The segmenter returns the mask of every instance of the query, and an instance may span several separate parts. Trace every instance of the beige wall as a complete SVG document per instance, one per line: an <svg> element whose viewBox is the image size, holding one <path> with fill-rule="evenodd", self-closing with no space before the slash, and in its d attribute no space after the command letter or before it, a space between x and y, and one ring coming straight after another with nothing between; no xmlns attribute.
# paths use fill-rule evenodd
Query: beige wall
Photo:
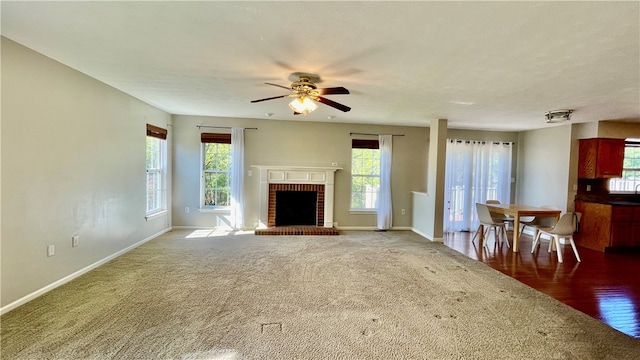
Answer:
<svg viewBox="0 0 640 360"><path fill-rule="evenodd" d="M169 115L117 90L2 37L2 85L1 182L2 186L1 221L1 305L3 311L73 277L76 273L167 229L172 221L167 214L145 222L145 124L149 123L166 128L171 119ZM55 245L55 257L46 257L48 245ZM72 235L79 235L79 247L71 247Z"/></svg>
<svg viewBox="0 0 640 360"><path fill-rule="evenodd" d="M357 215L349 212L351 132L405 134L394 138L392 188L394 211L394 227L408 228L412 226L412 191L426 192L430 128L283 121L267 119L234 119L192 116L173 116L2 37L2 130L0 141L2 200L0 208L1 238L1 306L4 311L70 279L104 260L117 255L165 231L171 226L211 227L224 224L216 214L199 212L200 162L200 131L195 125L258 127L246 132L246 173L255 165L304 165L329 166L335 161L342 169L336 173L336 198L334 220L343 228L375 228L375 214ZM577 139L588 137L640 137L640 126L636 123L603 122L562 126L518 133L492 132L447 129L447 137L478 140L516 141L517 154L514 159L516 202L538 205L551 204L570 210L577 157ZM169 128L169 212L148 221L144 219L145 199L145 123ZM258 220L258 178L255 170L245 183L246 224L253 227ZM46 257L46 245L56 245L56 256ZM80 246L71 248L72 235L80 235Z"/></svg>
<svg viewBox="0 0 640 360"><path fill-rule="evenodd" d="M601 121L597 123L598 125L598 137L609 138L640 138L640 122L607 121Z"/></svg>
<svg viewBox="0 0 640 360"><path fill-rule="evenodd" d="M279 165L330 166L335 162L342 170L336 171L334 219L339 228L374 228L376 224L376 214L354 214L349 211L350 186L351 140L350 132L404 134L393 138L392 182L393 214L393 226L411 228L411 191L425 191L429 128L416 127L361 125L335 123L250 119L238 119L192 116L174 116L174 193L173 222L174 226L209 227L224 225L226 213L199 212L200 167L200 132L222 132L226 130L200 128L196 125L255 127L259 129L245 131L245 174L252 170L251 165ZM251 228L256 226L259 218L258 207L259 178L254 168L252 176L245 176L245 226ZM190 208L189 213L185 213L185 206ZM405 214L400 213L405 208Z"/></svg>

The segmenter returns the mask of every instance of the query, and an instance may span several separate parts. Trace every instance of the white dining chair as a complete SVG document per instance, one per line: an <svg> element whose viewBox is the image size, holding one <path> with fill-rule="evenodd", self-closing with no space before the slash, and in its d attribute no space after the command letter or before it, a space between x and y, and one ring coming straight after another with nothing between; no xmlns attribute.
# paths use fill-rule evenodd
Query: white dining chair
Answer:
<svg viewBox="0 0 640 360"><path fill-rule="evenodd" d="M532 238L535 239L537 235L539 228L549 228L554 226L558 219L555 217L549 216L541 217L543 216L538 216L531 219L532 220L526 221L520 220L521 227L520 231L521 235L524 231L525 227L530 227L533 229L533 233ZM556 210L558 210L558 208L554 206L550 205L542 205L541 208Z"/></svg>
<svg viewBox="0 0 640 360"><path fill-rule="evenodd" d="M472 242L481 234L483 239L485 239L484 246L487 246L486 239L492 229L494 232L494 237L496 244L499 244L500 237L503 236L503 242L506 242L508 248L510 247L507 235L505 222L500 219L495 219L493 218L489 209L486 204L480 203L476 203L476 209L478 217L480 223L472 240Z"/></svg>
<svg viewBox="0 0 640 360"><path fill-rule="evenodd" d="M500 220L506 223L507 227L506 229L508 230L508 226L514 227L514 223L515 219L512 217L507 215L501 214L499 214L491 212L491 216L496 220ZM498 200L492 199L484 201L487 204L500 204L502 203Z"/></svg>
<svg viewBox="0 0 640 360"><path fill-rule="evenodd" d="M560 238L568 239L578 262L582 262L578 252L573 237L573 235L579 225L579 222L581 218L581 212L569 212L562 215L557 223L552 227L547 228L543 227L538 228L538 232L534 240L531 253L533 253L540 240L542 235L546 235L551 238L549 243L548 252L551 252L553 244L555 246L559 263L563 263L563 258L562 251L563 249L560 245Z"/></svg>

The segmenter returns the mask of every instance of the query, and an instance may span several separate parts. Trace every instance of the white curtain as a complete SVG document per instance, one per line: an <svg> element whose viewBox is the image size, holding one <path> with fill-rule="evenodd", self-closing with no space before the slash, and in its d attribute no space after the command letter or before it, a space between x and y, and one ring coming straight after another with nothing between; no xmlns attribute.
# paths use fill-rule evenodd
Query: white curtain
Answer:
<svg viewBox="0 0 640 360"><path fill-rule="evenodd" d="M231 130L231 144L232 156L231 179L231 195L230 218L230 224L233 229L242 229L244 225L243 212L244 169L244 128L233 127Z"/></svg>
<svg viewBox="0 0 640 360"><path fill-rule="evenodd" d="M378 198L377 221L377 228L380 230L387 230L391 228L392 222L392 210L391 187L392 146L392 135L379 135L380 161L380 185Z"/></svg>
<svg viewBox="0 0 640 360"><path fill-rule="evenodd" d="M511 203L511 167L513 143L448 139L446 151L444 231L466 231L475 230L478 224L475 208L475 202L484 202L488 199L496 199L503 203Z"/></svg>

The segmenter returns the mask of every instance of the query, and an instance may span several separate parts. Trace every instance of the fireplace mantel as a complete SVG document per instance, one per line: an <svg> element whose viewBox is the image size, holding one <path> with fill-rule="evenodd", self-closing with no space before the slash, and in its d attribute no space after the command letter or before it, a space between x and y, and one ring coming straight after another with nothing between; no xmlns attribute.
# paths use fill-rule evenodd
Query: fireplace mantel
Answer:
<svg viewBox="0 0 640 360"><path fill-rule="evenodd" d="M324 216L323 227L333 227L334 186L335 172L342 169L338 167L295 166L279 165L252 165L252 167L259 169L260 175L260 183L259 198L260 196L259 221L258 228L268 228L268 218L269 184L317 184L324 185Z"/></svg>

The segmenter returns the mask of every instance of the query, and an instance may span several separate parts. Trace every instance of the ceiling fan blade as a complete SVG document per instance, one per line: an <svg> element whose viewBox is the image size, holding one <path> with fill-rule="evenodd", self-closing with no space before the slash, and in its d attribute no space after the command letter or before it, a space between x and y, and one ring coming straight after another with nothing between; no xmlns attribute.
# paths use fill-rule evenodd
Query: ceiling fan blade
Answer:
<svg viewBox="0 0 640 360"><path fill-rule="evenodd" d="M270 83L264 83L266 84L279 87L284 89L291 90L293 90L289 87L288 87L276 84Z"/></svg>
<svg viewBox="0 0 640 360"><path fill-rule="evenodd" d="M322 95L326 95L345 94L350 94L349 90L343 87L331 87L333 88L328 88L318 89L319 94Z"/></svg>
<svg viewBox="0 0 640 360"><path fill-rule="evenodd" d="M294 115L301 115L302 113L294 111L293 114Z"/></svg>
<svg viewBox="0 0 640 360"><path fill-rule="evenodd" d="M256 100L252 100L251 103L261 102L264 101L275 99L286 97L290 96L288 95L280 95L282 96L278 96L266 98Z"/></svg>
<svg viewBox="0 0 640 360"><path fill-rule="evenodd" d="M351 110L351 108L323 97L317 96L319 97L315 97L315 100L326 105L333 107L344 112L347 112Z"/></svg>

